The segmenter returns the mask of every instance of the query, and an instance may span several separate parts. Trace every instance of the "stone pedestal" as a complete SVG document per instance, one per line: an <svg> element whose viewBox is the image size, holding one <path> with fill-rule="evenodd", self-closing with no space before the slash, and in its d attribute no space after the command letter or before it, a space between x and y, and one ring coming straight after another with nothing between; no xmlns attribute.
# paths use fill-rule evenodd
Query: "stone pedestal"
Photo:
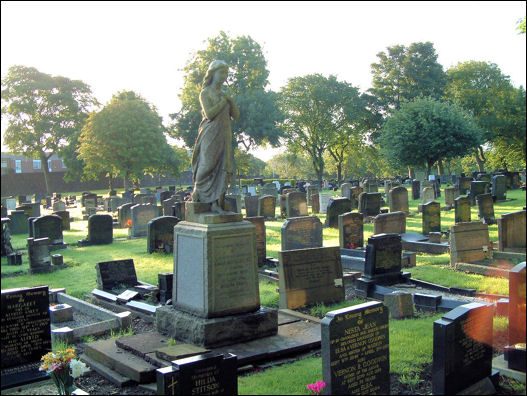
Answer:
<svg viewBox="0 0 527 396"><path fill-rule="evenodd" d="M210 212L210 205L199 203L187 204L186 217L188 221L181 221L174 228L174 264L172 305L158 309L156 313L156 321L158 330L183 341L207 347L226 345L272 335L277 333L277 311L260 307L255 227L251 222L242 220L241 214L228 213L221 215Z"/></svg>

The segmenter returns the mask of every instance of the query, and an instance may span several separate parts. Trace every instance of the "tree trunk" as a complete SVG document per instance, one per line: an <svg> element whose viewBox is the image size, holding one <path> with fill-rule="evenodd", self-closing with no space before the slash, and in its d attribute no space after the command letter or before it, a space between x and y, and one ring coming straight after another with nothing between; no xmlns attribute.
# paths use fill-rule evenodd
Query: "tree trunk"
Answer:
<svg viewBox="0 0 527 396"><path fill-rule="evenodd" d="M484 171L484 164L486 161L485 157L484 159L483 151L481 146L478 146L478 147L475 152L475 158L478 165L478 169L480 173L483 173ZM481 157L480 159L480 155L481 153Z"/></svg>
<svg viewBox="0 0 527 396"><path fill-rule="evenodd" d="M113 189L113 178L111 174L109 174L109 190L112 191Z"/></svg>
<svg viewBox="0 0 527 396"><path fill-rule="evenodd" d="M128 176L126 173L123 177L123 187L125 191L128 191Z"/></svg>
<svg viewBox="0 0 527 396"><path fill-rule="evenodd" d="M342 176L342 165L343 164L339 163L337 165L337 182L339 182L343 179L341 178Z"/></svg>
<svg viewBox="0 0 527 396"><path fill-rule="evenodd" d="M415 173L413 168L409 166L408 167L408 177L412 179L412 180L415 179Z"/></svg>
<svg viewBox="0 0 527 396"><path fill-rule="evenodd" d="M41 168L44 174L45 185L46 189L46 195L49 196L51 195L49 179L49 173L48 162L47 162L50 156L46 156L43 152L39 152L39 156L41 163Z"/></svg>
<svg viewBox="0 0 527 396"><path fill-rule="evenodd" d="M438 175L443 175L444 173L443 163L442 160L438 160L437 163L438 171Z"/></svg>
<svg viewBox="0 0 527 396"><path fill-rule="evenodd" d="M426 171L425 180L428 180L431 173L431 170L433 163L429 162L427 162L427 166Z"/></svg>

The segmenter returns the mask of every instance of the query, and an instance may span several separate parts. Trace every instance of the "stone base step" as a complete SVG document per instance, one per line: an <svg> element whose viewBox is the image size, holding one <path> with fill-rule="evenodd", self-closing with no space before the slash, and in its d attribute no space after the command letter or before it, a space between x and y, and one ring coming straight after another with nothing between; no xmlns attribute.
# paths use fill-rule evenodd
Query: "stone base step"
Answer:
<svg viewBox="0 0 527 396"><path fill-rule="evenodd" d="M85 354L80 355L80 360L84 362L92 369L98 373L98 374L120 387L130 385L134 383L130 378L123 376L117 372L102 364L89 357Z"/></svg>

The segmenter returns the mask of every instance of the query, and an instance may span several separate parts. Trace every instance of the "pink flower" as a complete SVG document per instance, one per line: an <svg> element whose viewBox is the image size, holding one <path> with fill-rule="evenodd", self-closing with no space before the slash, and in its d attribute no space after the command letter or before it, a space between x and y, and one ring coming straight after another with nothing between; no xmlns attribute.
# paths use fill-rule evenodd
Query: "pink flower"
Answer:
<svg viewBox="0 0 527 396"><path fill-rule="evenodd" d="M321 393L323 389L326 385L326 383L322 381L317 381L316 383L307 385L307 387L311 392L311 394L317 395Z"/></svg>

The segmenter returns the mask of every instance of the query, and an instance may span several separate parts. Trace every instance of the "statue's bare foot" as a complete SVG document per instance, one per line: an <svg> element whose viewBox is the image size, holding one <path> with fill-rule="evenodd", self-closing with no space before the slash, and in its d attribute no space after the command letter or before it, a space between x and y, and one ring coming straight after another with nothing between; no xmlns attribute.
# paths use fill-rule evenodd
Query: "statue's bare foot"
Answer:
<svg viewBox="0 0 527 396"><path fill-rule="evenodd" d="M211 205L211 210L216 213L221 214L227 214L228 212L224 210L219 206L217 202L213 202Z"/></svg>

